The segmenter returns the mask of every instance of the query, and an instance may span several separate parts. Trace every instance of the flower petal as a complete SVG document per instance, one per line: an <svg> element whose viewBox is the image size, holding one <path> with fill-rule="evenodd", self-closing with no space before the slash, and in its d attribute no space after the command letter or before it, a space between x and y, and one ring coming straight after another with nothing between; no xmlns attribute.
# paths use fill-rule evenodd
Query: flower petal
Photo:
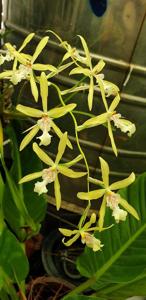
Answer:
<svg viewBox="0 0 146 300"><path fill-rule="evenodd" d="M70 239L66 242L64 242L64 238L62 241L64 245L68 247L69 246L70 246L80 237L80 233L76 233L76 235L72 238Z"/></svg>
<svg viewBox="0 0 146 300"><path fill-rule="evenodd" d="M109 108L109 111L113 112L116 108L118 105L120 101L120 96L118 93L112 102Z"/></svg>
<svg viewBox="0 0 146 300"><path fill-rule="evenodd" d="M107 163L103 158L99 157L100 162L101 166L102 178L105 188L107 188L109 185L109 167Z"/></svg>
<svg viewBox="0 0 146 300"><path fill-rule="evenodd" d="M24 40L20 48L19 48L18 52L21 52L32 39L34 37L35 33L30 33Z"/></svg>
<svg viewBox="0 0 146 300"><path fill-rule="evenodd" d="M52 109L47 112L48 115L51 119L51 117L54 118L59 118L63 116L74 109L76 106L76 104L74 103L70 103L72 104L69 104L63 107L55 108Z"/></svg>
<svg viewBox="0 0 146 300"><path fill-rule="evenodd" d="M105 93L104 87L102 79L98 78L100 77L98 75L97 82L98 84L101 92L102 98L106 111L108 111L108 106L106 98Z"/></svg>
<svg viewBox="0 0 146 300"><path fill-rule="evenodd" d="M101 72L105 65L105 62L102 60L101 60L94 66L93 71L95 74L96 74Z"/></svg>
<svg viewBox="0 0 146 300"><path fill-rule="evenodd" d="M127 187L128 186L134 182L135 180L135 174L132 172L128 178L118 181L110 185L110 190L116 190Z"/></svg>
<svg viewBox="0 0 146 300"><path fill-rule="evenodd" d="M34 62L42 51L48 42L49 38L50 37L45 36L47 37L42 38L41 40L37 46L32 58L32 61L30 62L34 63Z"/></svg>
<svg viewBox="0 0 146 300"><path fill-rule="evenodd" d="M26 106L20 104L19 103L16 107L17 110L26 115L31 117L40 118L42 117L43 113L42 111L37 109Z"/></svg>
<svg viewBox="0 0 146 300"><path fill-rule="evenodd" d="M41 160L46 164L50 166L54 166L54 163L52 159L36 144L38 143L33 143L33 149L34 151Z"/></svg>
<svg viewBox="0 0 146 300"><path fill-rule="evenodd" d="M37 63L39 64L33 64L32 68L33 70L42 71L46 71L55 72L56 73L57 72L57 68L49 64L41 64Z"/></svg>
<svg viewBox="0 0 146 300"><path fill-rule="evenodd" d="M67 143L67 132L65 132L62 136L59 143L58 147L58 151L55 161L56 164L58 164L62 157L64 153Z"/></svg>
<svg viewBox="0 0 146 300"><path fill-rule="evenodd" d="M39 130L39 128L37 124L30 132L29 130L29 133L25 136L20 145L20 151L22 151L29 143L37 133Z"/></svg>
<svg viewBox="0 0 146 300"><path fill-rule="evenodd" d="M77 157L70 161L66 163L62 164L62 166L69 167L73 166L75 164L81 160L83 159L82 153L81 155L80 153Z"/></svg>
<svg viewBox="0 0 146 300"><path fill-rule="evenodd" d="M58 178L57 174L54 182L54 189L55 195L56 205L56 209L59 210L61 205L61 199L60 184Z"/></svg>
<svg viewBox="0 0 146 300"><path fill-rule="evenodd" d="M117 149L116 146L113 135L112 128L109 120L108 122L108 132L110 139L112 148L116 156L118 155Z"/></svg>
<svg viewBox="0 0 146 300"><path fill-rule="evenodd" d="M100 198L104 195L105 191L105 189L97 189L99 190L95 190L88 192L79 192L77 193L77 197L82 200L95 200Z"/></svg>
<svg viewBox="0 0 146 300"><path fill-rule="evenodd" d="M68 168L63 165L58 165L58 171L62 174L68 177L73 178L79 178L86 175L88 173L84 172L77 172L72 170Z"/></svg>
<svg viewBox="0 0 146 300"><path fill-rule="evenodd" d="M32 94L36 102L38 101L38 90L37 85L34 78L33 73L34 72L31 72L30 77L30 82Z"/></svg>
<svg viewBox="0 0 146 300"><path fill-rule="evenodd" d="M92 110L93 100L94 86L93 76L92 78L91 76L90 81L89 89L88 98L88 105L90 112Z"/></svg>
<svg viewBox="0 0 146 300"><path fill-rule="evenodd" d="M63 134L62 132L56 124L52 121L51 122L51 126L59 138L61 139L61 138ZM72 145L69 139L67 137L67 146L71 149L73 149Z"/></svg>
<svg viewBox="0 0 146 300"><path fill-rule="evenodd" d="M87 62L88 66L92 67L91 63L91 59L90 52L88 48L87 44L84 38L80 35L78 35L80 39L85 53L87 60Z"/></svg>
<svg viewBox="0 0 146 300"><path fill-rule="evenodd" d="M106 123L108 119L109 115L109 113L104 113L102 114L97 116L89 119L82 124L83 125L78 126L77 130L80 131L84 129L93 127Z"/></svg>
<svg viewBox="0 0 146 300"><path fill-rule="evenodd" d="M13 71L12 70L8 71L10 70L6 71L5 71L1 73L0 74L0 79L7 78L11 78L11 77L13 73Z"/></svg>
<svg viewBox="0 0 146 300"><path fill-rule="evenodd" d="M140 219L137 212L136 211L126 200L120 197L120 202L119 203L123 208L124 206L124 210L125 209L138 220L140 220Z"/></svg>
<svg viewBox="0 0 146 300"><path fill-rule="evenodd" d="M44 72L42 72L40 78L40 91L42 100L43 110L45 112L47 112L47 108L48 94L48 83L47 78Z"/></svg>
<svg viewBox="0 0 146 300"><path fill-rule="evenodd" d="M70 236L75 234L79 231L77 230L71 230L63 228L58 228L62 235L63 234L65 236L70 237Z"/></svg>
<svg viewBox="0 0 146 300"><path fill-rule="evenodd" d="M104 197L100 208L99 215L98 226L99 224L99 231L102 231L104 223L104 219L106 210L106 197Z"/></svg>
<svg viewBox="0 0 146 300"><path fill-rule="evenodd" d="M43 172L44 171L39 171L41 172L37 172L29 174L20 179L19 184L21 184L25 182L27 182L33 180L42 176Z"/></svg>

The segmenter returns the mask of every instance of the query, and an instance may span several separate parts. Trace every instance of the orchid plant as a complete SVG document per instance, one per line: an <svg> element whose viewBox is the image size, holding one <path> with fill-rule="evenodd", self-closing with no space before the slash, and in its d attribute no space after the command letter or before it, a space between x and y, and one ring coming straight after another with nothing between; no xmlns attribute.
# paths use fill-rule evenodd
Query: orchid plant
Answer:
<svg viewBox="0 0 146 300"><path fill-rule="evenodd" d="M34 33L29 34L24 41L19 49L9 43L5 44L5 53L0 55L0 64L2 65L6 62L10 64L10 68L1 72L0 79L9 82L15 86L25 81L29 84L34 101L34 103L30 102L29 106L19 103L9 111L9 116L13 117L17 116L28 119L33 125L25 130L26 134L19 146L20 151L24 150L28 144L32 144L33 156L37 155L37 159L45 164L45 167L30 170L30 174L25 174L19 177L19 185L20 192L23 184L42 177L42 181L37 181L34 186L34 192L40 195L49 193L49 184L54 184L54 197L57 211L61 208L61 186L59 182L59 174L69 177L71 179L83 177L87 180L87 191L78 191L77 196L78 200L85 200L87 205L76 229L63 228L59 228L60 233L64 236L63 242L67 247L72 245L80 237L82 243L95 252L104 252L105 242L102 241L102 232L108 232L118 223L125 222L128 217L128 213L139 222L140 219L139 214L136 210L117 190L130 186L135 180L135 174L131 173L127 178L110 184L108 163L101 157L99 157L101 168L102 180L91 177L86 156L80 144L79 132L99 125L105 127L109 136L114 154L117 156L118 152L114 138L114 132L117 128L130 137L133 135L136 129L135 124L121 116L117 108L121 100L118 87L114 84L104 79L104 71L105 63L102 59L95 65L93 65L92 58L85 39L79 35L82 48L82 55L76 48L71 46L67 41L63 41L57 34L52 31L48 31L48 35L42 38L35 49L34 53L28 54L25 49L31 42L35 35ZM48 44L49 37L52 33L59 42L59 46L65 51L59 66L39 63L36 61ZM68 135L68 123L65 132L54 122L68 114L71 116L76 138L76 142L78 149L78 155L73 159L65 163L61 161L67 146L73 151L74 150ZM78 112L76 109L77 105L73 103L66 104L64 96L71 93L76 93L89 89L87 99L88 119L81 124L78 123L75 116ZM80 82L74 86L67 90L61 90L53 79L59 73L69 69L69 76L80 74L84 76L90 82L84 84ZM4 153L3 146L5 143L3 136L3 130L1 125L0 129L1 149L1 160L6 173L9 186L13 196L18 195L17 188L13 189L11 179L8 174L4 159ZM98 88L105 111L98 115L94 115L90 113L93 108L94 98L94 93ZM55 160L52 159L47 153L51 143L54 132L59 139L58 148ZM59 104L50 109L49 107L51 101L49 93L50 86L58 93ZM81 160L84 160L86 171L84 172L70 169ZM90 212L91 201L101 199L99 211ZM112 215L108 224L105 224L106 211L112 211ZM99 189L90 190L90 183L98 185ZM26 211L22 216L27 216L27 210L23 204L21 209ZM30 231L34 227L28 218ZM99 233L101 238L97 238L94 232ZM112 98L110 106L108 97ZM37 108L32 107L38 103ZM41 135L37 136L39 131L41 131ZM4 215L1 215L4 223ZM2 111L5 117L6 112ZM41 98L41 103L37 101ZM68 237L68 242L64 239Z"/></svg>

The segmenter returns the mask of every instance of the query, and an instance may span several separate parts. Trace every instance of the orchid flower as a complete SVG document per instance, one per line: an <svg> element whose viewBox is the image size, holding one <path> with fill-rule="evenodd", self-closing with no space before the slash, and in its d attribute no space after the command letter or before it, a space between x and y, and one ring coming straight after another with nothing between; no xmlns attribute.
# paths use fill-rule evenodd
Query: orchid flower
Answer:
<svg viewBox="0 0 146 300"><path fill-rule="evenodd" d="M82 125L78 126L78 131L80 131L84 129L93 127L98 126L103 124L107 124L108 132L112 147L113 150L116 156L117 156L117 148L115 143L113 134L112 130L111 121L114 123L115 127L119 128L122 132L127 133L129 137L130 136L134 133L136 129L135 124L134 124L128 120L125 119L120 116L122 115L118 113L117 114L115 110L118 105L120 101L120 97L118 93L117 95L114 99L108 109L107 101L106 103L105 101L106 107L106 112L95 117L93 117L84 122Z"/></svg>
<svg viewBox="0 0 146 300"><path fill-rule="evenodd" d="M21 53L20 53L32 38L34 35L32 32L24 41L24 42L18 51L9 43L6 43L5 45L9 52L15 59L13 67L13 69L9 71L2 72L0 75L0 79L4 78L8 78L14 84L18 84L21 80L26 79L30 81L31 89L33 95L36 102L38 101L38 90L35 78L35 74L34 71L47 71L56 72L57 69L53 66L49 64L45 64L35 63L36 60L48 42L49 37L45 37L39 42L33 55L32 56L27 54ZM20 63L18 69L16 69L17 63L18 62Z"/></svg>
<svg viewBox="0 0 146 300"><path fill-rule="evenodd" d="M77 106L74 103L66 105L67 106L55 108L48 110L48 104L47 106L48 96L48 84L46 76L44 72L41 73L40 82L40 89L43 109L41 110L25 106L20 104L16 106L16 109L20 112L26 115L34 118L38 118L38 120L35 125L26 130L26 131L30 131L29 132L24 138L21 143L20 147L20 151L24 149L33 138L38 132L40 129L42 132L42 136L36 138L40 139L40 145L48 146L51 142L51 136L49 133L52 127L55 132L59 138L61 138L63 134L56 124L54 123L53 119L55 119L59 118L63 116L74 109ZM72 146L69 140L67 140L67 145L71 148L73 147Z"/></svg>
<svg viewBox="0 0 146 300"><path fill-rule="evenodd" d="M99 160L100 160L102 176L102 181L100 181L101 189L91 191L86 193L87 192L79 192L77 195L79 199L86 200L90 201L88 200L98 199L102 197L103 197L103 199L99 213L99 222L98 220L99 228L101 229L103 228L104 220L106 209L106 207L109 207L112 211L112 215L117 223L120 221L124 221L126 220L127 212L134 216L139 221L139 217L135 209L124 199L117 193L113 192L116 190L127 187L128 186L135 181L135 174L131 173L129 177L120 181L115 182L110 185L109 182L109 167L107 163L104 159L100 157ZM99 184L99 182L93 179L92 178L92 183ZM123 207L126 210L120 209L119 205Z"/></svg>
<svg viewBox="0 0 146 300"><path fill-rule="evenodd" d="M73 171L70 167L82 159L82 155L78 155L76 158L69 162L61 164L60 161L64 153L67 143L67 132L65 132L62 136L59 143L57 157L56 155L55 163L35 142L33 145L33 149L41 161L43 161L50 168L46 168L39 172L37 172L27 175L21 179L19 183L22 183L30 181L40 177L42 177L42 181L38 182L35 183L35 186L34 191L38 193L39 195L43 193L47 193L48 190L46 186L50 183L54 181L54 190L56 202L56 206L57 210L59 210L61 203L61 197L60 186L58 176L59 172L60 173L65 176L72 178L78 178L83 176L87 174L84 172L79 172Z"/></svg>
<svg viewBox="0 0 146 300"><path fill-rule="evenodd" d="M92 231L93 232L99 230L99 227L91 227L92 224L96 222L96 214L94 213L92 213L89 221L87 222L83 225L83 221L82 217L78 225L78 229L72 230L67 229L63 228L59 228L59 231L66 237L71 237L66 243L64 240L66 239L64 237L62 241L66 246L71 246L77 239L81 237L81 241L82 243L87 245L88 247L93 249L94 252L101 250L102 247L104 246L99 239L96 239L93 234L88 233ZM70 236L74 236L72 237Z"/></svg>

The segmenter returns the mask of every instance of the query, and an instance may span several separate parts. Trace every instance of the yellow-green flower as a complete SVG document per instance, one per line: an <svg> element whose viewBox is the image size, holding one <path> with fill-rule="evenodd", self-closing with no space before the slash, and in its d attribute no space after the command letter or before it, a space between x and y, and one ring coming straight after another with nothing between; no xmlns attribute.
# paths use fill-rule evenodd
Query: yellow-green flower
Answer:
<svg viewBox="0 0 146 300"><path fill-rule="evenodd" d="M26 130L30 132L24 137L24 138L21 143L20 148L20 150L23 150L33 138L39 131L40 130L42 131L42 135L37 139L40 139L40 145L42 145L46 146L50 144L51 140L51 136L49 133L52 127L55 132L59 138L61 138L63 134L56 124L54 123L53 119L55 119L59 118L63 116L74 109L77 106L74 103L66 105L67 106L55 108L48 110L48 104L47 106L48 96L48 84L46 76L44 72L42 72L40 79L40 88L42 103L42 110L36 109L29 107L21 105L17 105L16 109L22 113L28 116L39 119L34 126L33 126ZM72 146L69 140L67 140L67 145L71 148L73 147Z"/></svg>
<svg viewBox="0 0 146 300"><path fill-rule="evenodd" d="M96 222L96 217L95 213L92 213L90 220L83 225L83 223L84 219L82 218L78 225L78 229L72 230L67 229L63 228L59 228L59 231L66 237L71 237L66 243L64 240L66 239L64 237L62 241L66 246L71 246L77 239L81 237L81 242L89 247L93 249L94 253L96 251L102 250L100 249L104 246L103 243L102 245L100 240L95 238L94 235L89 233L90 232L98 231L99 229L99 227L91 227L92 224ZM70 236L74 236L72 237Z"/></svg>
<svg viewBox="0 0 146 300"><path fill-rule="evenodd" d="M57 157L56 155L55 163L35 142L33 145L33 149L34 151L37 155L45 164L49 166L49 168L45 168L44 170L27 175L21 179L19 183L22 183L33 180L37 178L42 177L43 180L40 182L36 182L35 186L34 191L38 193L39 195L48 191L46 186L50 183L54 181L54 190L56 202L56 206L57 210L59 210L61 203L61 197L60 186L58 176L59 172L60 173L65 176L72 178L78 178L83 176L87 174L84 172L79 172L73 171L73 170L69 168L82 159L82 155L77 156L76 158L71 161L70 162L61 164L60 161L64 153L67 143L67 132L62 135L62 136L59 143Z"/></svg>
<svg viewBox="0 0 146 300"><path fill-rule="evenodd" d="M21 80L26 79L30 81L31 89L32 93L34 97L35 101L38 101L38 90L36 82L35 75L34 71L47 71L56 72L57 69L53 66L49 64L45 64L35 63L36 60L46 45L48 41L49 37L45 37L39 42L33 55L32 56L21 52L23 49L30 41L34 35L34 33L31 33L24 41L24 42L18 51L9 43L6 43L5 45L11 55L15 58L12 70L3 72L0 75L0 79L3 78L8 78L14 84L18 84ZM19 66L17 69L17 64L19 61Z"/></svg>
<svg viewBox="0 0 146 300"><path fill-rule="evenodd" d="M101 189L91 191L86 193L82 192L77 193L78 198L82 199L83 200L88 200L98 199L102 197L103 197L103 199L99 213L99 228L101 229L103 228L104 220L106 209L106 207L109 207L112 211L112 215L115 219L117 223L120 221L125 221L128 212L132 215L139 221L139 217L135 209L124 199L117 193L113 192L114 191L128 186L135 181L135 174L133 173L127 178L123 180L115 182L110 185L109 182L109 167L107 163L104 159L100 157L101 170L102 174L102 181L97 181L93 179L91 179L92 183L99 184L99 182L102 187ZM119 205L123 207L123 208L127 210L127 212L121 209L120 209Z"/></svg>
<svg viewBox="0 0 146 300"><path fill-rule="evenodd" d="M128 120L125 119L121 117L121 114L116 113L116 111L115 110L118 105L120 101L120 97L118 93L117 95L112 102L109 108L108 109L108 105L106 105L106 112L98 116L94 117L91 118L84 122L82 125L78 126L78 131L80 131L84 129L93 127L98 126L103 124L107 124L108 132L112 147L113 150L116 156L117 156L117 148L115 143L113 134L112 130L111 121L114 123L115 127L119 128L122 132L127 133L129 137L130 136L134 133L136 129L135 124L134 124ZM106 102L105 102L106 104L108 103Z"/></svg>

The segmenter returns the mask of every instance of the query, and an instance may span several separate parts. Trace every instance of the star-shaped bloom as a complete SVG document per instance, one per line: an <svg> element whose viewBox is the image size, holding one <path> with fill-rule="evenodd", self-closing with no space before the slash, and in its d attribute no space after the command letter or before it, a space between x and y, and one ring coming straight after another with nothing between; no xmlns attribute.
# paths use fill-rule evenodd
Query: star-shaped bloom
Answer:
<svg viewBox="0 0 146 300"><path fill-rule="evenodd" d="M30 81L31 89L32 93L34 97L35 101L38 101L38 90L37 86L36 81L35 71L45 71L56 72L57 70L55 67L49 64L45 64L35 63L36 60L48 42L49 37L44 37L38 44L33 55L32 56L21 52L23 49L30 41L34 35L34 33L31 33L24 41L24 42L18 51L9 43L6 43L5 45L11 55L15 58L12 70L3 72L0 75L0 79L4 78L8 78L14 84L18 84L21 80L26 79ZM19 61L19 66L17 69L17 65Z"/></svg>
<svg viewBox="0 0 146 300"><path fill-rule="evenodd" d="M120 116L122 115L118 113L117 114L115 110L118 105L120 101L120 97L118 93L117 95L114 99L109 107L108 106L106 101L106 112L102 114L91 118L84 122L82 125L78 126L78 131L80 131L84 129L93 127L101 125L106 124L108 129L108 134L111 142L112 148L116 156L117 156L117 148L114 139L111 123L111 121L114 123L115 127L119 128L122 132L127 133L130 138L133 133L134 133L136 129L135 124L134 124L128 120L125 119Z"/></svg>
<svg viewBox="0 0 146 300"><path fill-rule="evenodd" d="M35 125L26 130L26 131L30 131L29 132L24 138L21 143L20 148L20 150L23 150L38 132L40 130L42 131L42 135L37 139L40 139L40 145L48 146L51 142L51 137L52 137L49 132L50 132L51 128L52 128L60 139L63 134L56 124L55 124L53 120L59 118L63 116L74 109L77 105L73 103L67 105L63 107L59 107L48 110L48 104L47 106L48 96L48 84L46 76L44 72L41 73L40 82L40 88L42 103L42 110L37 109L29 107L19 104L16 108L17 110L26 115L33 118L38 118L38 120ZM72 146L69 140L67 140L67 145L71 148L73 147Z"/></svg>
<svg viewBox="0 0 146 300"><path fill-rule="evenodd" d="M102 181L98 181L96 182L96 179L91 179L92 183L99 184L103 187L100 189L91 191L86 193L87 192L79 192L77 195L79 199L86 200L90 201L88 200L98 199L102 197L103 197L103 199L99 213L99 228L101 229L103 228L105 212L106 212L106 207L109 207L112 211L112 215L117 223L120 221L124 221L126 220L127 212L134 216L139 221L139 217L135 209L124 199L117 193L113 192L116 190L127 187L128 186L135 181L135 174L133 173L127 178L123 180L115 182L110 185L109 182L109 167L107 163L104 159L100 157L101 170L102 174ZM120 208L119 206L122 206L126 211Z"/></svg>
<svg viewBox="0 0 146 300"><path fill-rule="evenodd" d="M33 180L37 178L42 177L42 181L38 182L35 183L35 186L34 191L38 193L40 195L47 192L48 191L46 186L50 183L54 181L54 191L56 202L56 206L57 210L59 210L61 203L61 197L60 186L58 176L59 173L65 176L72 178L79 178L87 174L84 172L79 172L73 171L73 170L69 168L82 159L82 155L78 155L76 158L69 162L65 163L60 163L60 161L64 153L67 143L67 132L65 132L62 136L59 143L57 157L56 155L55 163L35 142L33 145L33 149L39 158L41 160L49 167L42 170L43 171L33 173L28 175L27 175L21 179L19 183L22 183Z"/></svg>
<svg viewBox="0 0 146 300"><path fill-rule="evenodd" d="M92 248L94 252L101 250L101 249L104 245L103 244L102 245L100 240L95 238L94 235L89 233L90 232L98 231L99 229L99 227L95 226L96 227L91 227L92 224L96 222L96 217L95 213L92 213L90 220L83 225L84 221L85 221L84 218L81 217L81 219L78 225L78 229L72 230L67 229L63 228L59 228L59 231L66 237L71 237L67 242L65 242L65 238L64 237L62 241L66 246L70 246L79 238L81 238L81 242L84 244L85 244L90 248ZM74 236L72 237L70 236Z"/></svg>

